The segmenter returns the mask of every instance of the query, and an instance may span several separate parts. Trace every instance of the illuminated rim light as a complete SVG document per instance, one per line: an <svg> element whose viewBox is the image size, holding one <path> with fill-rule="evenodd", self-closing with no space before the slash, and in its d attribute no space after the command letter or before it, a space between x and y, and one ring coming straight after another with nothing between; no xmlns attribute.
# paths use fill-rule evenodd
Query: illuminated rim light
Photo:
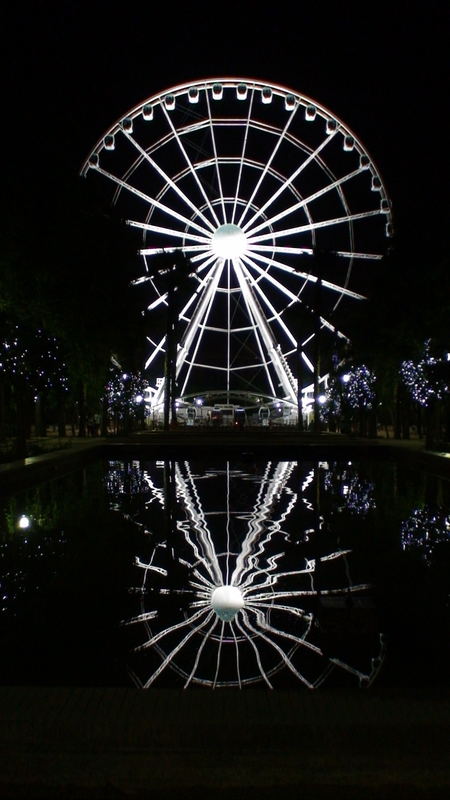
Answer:
<svg viewBox="0 0 450 800"><path fill-rule="evenodd" d="M135 283L147 282L149 310L167 304L166 285L151 276L153 257L163 250L188 255L195 270L190 292L181 302L176 378L182 398L192 394L194 385L227 390L242 390L282 400L297 408L296 368L299 336L304 367L313 377L315 328L309 311L314 305L319 278L321 282L321 327L331 336L345 340L345 306L363 299L356 283L367 262L377 263L384 255L384 237L392 234L390 203L378 170L359 138L332 112L311 98L275 83L242 78L214 78L178 85L153 96L131 109L101 137L83 166L83 174L95 174L115 187L114 202L122 204L130 225L142 234L141 254L146 273ZM153 407L162 406L164 382L156 386L156 378L162 375L165 349L165 328L148 338L150 351L145 365L154 384ZM310 257L323 250L336 254L334 264L326 269ZM303 320L300 333L292 318ZM335 322L338 307L344 318Z"/></svg>

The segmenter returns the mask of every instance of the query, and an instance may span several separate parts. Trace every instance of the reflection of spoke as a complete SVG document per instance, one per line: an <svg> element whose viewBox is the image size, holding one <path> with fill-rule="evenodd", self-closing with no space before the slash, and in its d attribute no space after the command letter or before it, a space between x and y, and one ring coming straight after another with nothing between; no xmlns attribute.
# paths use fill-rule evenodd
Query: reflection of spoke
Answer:
<svg viewBox="0 0 450 800"><path fill-rule="evenodd" d="M207 641L211 635L214 629L218 623L218 618L216 617L213 622L212 626L204 634L202 640L197 652L195 661L191 672L184 685L184 689L186 689L195 675L202 652Z"/></svg>
<svg viewBox="0 0 450 800"><path fill-rule="evenodd" d="M252 639L248 634L244 628L239 622L237 618L235 618L236 625L241 632L248 641L252 647L255 653L257 664L261 675L264 680L270 689L273 689L273 687L269 680L269 679L265 672L261 662L259 651Z"/></svg>
<svg viewBox="0 0 450 800"><path fill-rule="evenodd" d="M322 650L317 646L308 641L303 637L299 637L276 628L267 621L265 614L256 607L246 604L246 608L250 611L255 614L259 626L265 630L281 637L286 638L306 648L320 656L324 656Z"/></svg>
<svg viewBox="0 0 450 800"><path fill-rule="evenodd" d="M318 592L315 590L300 590L298 591L290 591L267 593L256 595L251 598L252 602L259 600L266 600L268 601L283 598L288 598L310 596L315 596ZM370 589L369 584L366 583L352 586L345 589L340 588L332 589L321 589L320 594L323 595L344 595L349 592L353 593Z"/></svg>
<svg viewBox="0 0 450 800"><path fill-rule="evenodd" d="M273 217L266 219L254 228L248 231L248 235L250 236L262 229L267 228L282 219L297 211L317 199L341 185L345 182L359 175L364 169L360 167L352 172L334 181L328 185L280 212Z"/></svg>
<svg viewBox="0 0 450 800"><path fill-rule="evenodd" d="M314 686L300 673L292 663L288 656L279 645L268 637L260 630L252 626L246 613L242 611L246 626L248 627L250 631L254 633L268 643L271 647L275 649L281 657L284 663L297 678L309 688L314 688Z"/></svg>
<svg viewBox="0 0 450 800"><path fill-rule="evenodd" d="M155 170L163 179L176 193L185 204L195 212L211 230L214 230L214 226L185 194L163 169L155 162L148 152L144 150L131 134L122 129L122 132L144 158Z"/></svg>
<svg viewBox="0 0 450 800"><path fill-rule="evenodd" d="M304 272L284 264L283 263L259 254L256 252L251 252L252 258L261 261L269 266L273 266L282 271L292 274L298 275L298 277L304 279L313 283L317 283L318 277L310 273ZM331 290L354 298L355 299L365 299L362 295L330 282L324 279L321 279L322 286ZM264 277L268 278L267 272L263 270L253 263L252 266Z"/></svg>
<svg viewBox="0 0 450 800"><path fill-rule="evenodd" d="M242 227L243 222L260 187L269 170L274 158L280 147L293 120L297 110L297 106L289 117L283 130L281 131L274 148L270 156L267 160L264 168L252 193L239 220L238 226ZM252 220L246 224L245 229L249 223L250 224Z"/></svg>
<svg viewBox="0 0 450 800"><path fill-rule="evenodd" d="M214 678L213 683L213 688L216 688L220 665L220 659L223 641L224 635L225 621L222 621L220 636L218 649L217 656L216 669Z"/></svg>
<svg viewBox="0 0 450 800"><path fill-rule="evenodd" d="M168 634L180 629L194 622L202 616L203 616L206 610L202 609L181 622L167 628L152 637L141 645L135 648L135 652L138 652L147 649L151 647Z"/></svg>
<svg viewBox="0 0 450 800"><path fill-rule="evenodd" d="M332 218L325 220L291 228L279 231L274 231L254 237L249 237L247 243L251 245L269 239L282 237L310 231L339 224L379 215L382 213L380 209L368 211L336 218Z"/></svg>
<svg viewBox="0 0 450 800"><path fill-rule="evenodd" d="M186 231L182 231L165 227L148 224L133 220L126 220L129 226L156 233L160 233L172 237L186 239L207 245L211 242L207 235L201 237Z"/></svg>
<svg viewBox="0 0 450 800"><path fill-rule="evenodd" d="M242 688L241 676L240 671L239 647L239 646L232 622L230 621L229 625L232 633L235 647L236 655L236 671L238 680L238 684L240 689Z"/></svg>
<svg viewBox="0 0 450 800"><path fill-rule="evenodd" d="M134 194L141 199L150 205L155 207L164 212L168 215L182 222L189 227L193 227L201 233L207 235L208 231L203 227L167 206L137 189L132 185L99 167L95 167L97 171L114 182L118 185Z"/></svg>
<svg viewBox="0 0 450 800"><path fill-rule="evenodd" d="M185 149L178 132L173 123L169 114L163 105L160 105L163 111L179 148L196 183L204 199L215 222L220 226L220 222L200 180L196 171Z"/></svg>
<svg viewBox="0 0 450 800"><path fill-rule="evenodd" d="M314 152L311 153L305 160L283 183L274 193L242 227L245 232L252 224L282 193L285 189L289 187L298 176L318 155L322 150L333 138L334 134L331 134L324 139Z"/></svg>
<svg viewBox="0 0 450 800"><path fill-rule="evenodd" d="M365 681L370 677L366 674L361 672L347 663L335 658L331 657L329 659L331 663L358 677L360 681Z"/></svg>
<svg viewBox="0 0 450 800"><path fill-rule="evenodd" d="M214 614L212 610L208 615L206 619L188 633L182 640L166 657L159 667L146 682L143 688L148 688L161 673L188 641L209 622ZM202 610L201 614L203 615L207 612Z"/></svg>

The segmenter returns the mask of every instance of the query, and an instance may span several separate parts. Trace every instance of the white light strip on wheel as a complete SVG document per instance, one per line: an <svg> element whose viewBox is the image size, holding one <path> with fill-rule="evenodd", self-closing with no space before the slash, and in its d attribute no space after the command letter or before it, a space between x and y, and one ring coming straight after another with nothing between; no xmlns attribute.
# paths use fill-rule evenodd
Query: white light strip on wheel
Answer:
<svg viewBox="0 0 450 800"><path fill-rule="evenodd" d="M207 219L204 215L198 208L185 194L170 177L139 144L132 135L122 129L123 134L144 158L177 194L183 202L201 218L207 227L214 231L215 227L211 221Z"/></svg>
<svg viewBox="0 0 450 800"><path fill-rule="evenodd" d="M239 282L240 287L248 305L252 309L252 314L257 323L266 347L285 394L292 401L296 400L295 392L281 362L280 356L277 350L272 333L265 318L260 309L245 277L238 259L233 259L234 270Z"/></svg>
<svg viewBox="0 0 450 800"><path fill-rule="evenodd" d="M359 175L366 170L360 167L352 172L338 179L295 204L289 207L272 217L265 220L254 228L247 230L247 234L250 236L297 211L312 202L340 186L344 183Z"/></svg>
<svg viewBox="0 0 450 800"><path fill-rule="evenodd" d="M281 284L279 282L251 260L248 256L243 256L242 260L247 263L275 286L290 299L294 302L302 304L301 299ZM333 331L341 338L348 339L345 335L337 330L332 324L327 321L324 317L320 316L320 321L322 325Z"/></svg>
<svg viewBox="0 0 450 800"><path fill-rule="evenodd" d="M127 220L127 225L151 232L163 234L167 236L171 236L184 239L185 238L204 244L206 246L210 243L210 239L207 235L201 237L195 234L190 233L186 231L182 231L154 225L133 220Z"/></svg>
<svg viewBox="0 0 450 800"><path fill-rule="evenodd" d="M314 230L339 224L379 215L383 213L378 209L354 214L350 214L347 216L330 219L279 231L273 231L270 233L250 238L248 238L248 244L255 244L261 241L273 238L278 238Z"/></svg>
<svg viewBox="0 0 450 800"><path fill-rule="evenodd" d="M283 183L274 193L242 227L245 233L252 224L278 197L285 189L289 187L292 183L301 173L318 155L323 149L333 138L335 134L333 133L326 137L316 149L300 165Z"/></svg>
<svg viewBox="0 0 450 800"><path fill-rule="evenodd" d="M118 185L134 194L147 203L156 207L168 215L182 222L189 227L193 227L201 233L206 236L209 232L195 222L190 220L169 207L161 203L157 200L147 195L128 183L108 172L100 167L95 167L96 171L108 178Z"/></svg>
<svg viewBox="0 0 450 800"><path fill-rule="evenodd" d="M196 183L209 209L216 224L220 226L220 221L216 214L208 196L187 153L185 149L178 133L169 114L167 112L163 105L162 109L180 150Z"/></svg>
<svg viewBox="0 0 450 800"><path fill-rule="evenodd" d="M240 192L240 187L243 168L245 160L245 155L248 141L249 125L251 117L254 97L254 89L252 89L249 105L245 130L241 155L239 161L239 170L232 213L231 222L234 225L238 199Z"/></svg>
<svg viewBox="0 0 450 800"><path fill-rule="evenodd" d="M270 266L274 266L279 269L288 273L297 275L301 278L315 284L319 280L317 276L310 274L312 273L303 272L273 259L270 259L258 253L256 249L248 251L252 257ZM360 300L367 299L362 295L352 291L323 279L322 280L322 286L335 292L338 292L347 296ZM267 276L265 271L260 270L262 275Z"/></svg>
<svg viewBox="0 0 450 800"><path fill-rule="evenodd" d="M274 149L269 157L253 191L238 222L239 227L243 227L243 222L260 187L277 153L296 114L297 108L295 108L291 114L290 114L285 126L278 138Z"/></svg>

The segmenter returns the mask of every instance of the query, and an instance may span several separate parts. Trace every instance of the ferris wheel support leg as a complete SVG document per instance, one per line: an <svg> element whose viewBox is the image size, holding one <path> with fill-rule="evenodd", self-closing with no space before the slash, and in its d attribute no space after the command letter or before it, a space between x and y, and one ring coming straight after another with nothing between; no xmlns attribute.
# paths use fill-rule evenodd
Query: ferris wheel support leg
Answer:
<svg viewBox="0 0 450 800"><path fill-rule="evenodd" d="M233 262L235 270L242 293L253 316L257 321L263 340L269 356L284 392L291 402L296 403L296 398L294 389L285 370L278 352L276 346L272 332L263 312L243 272L239 259L234 259Z"/></svg>
<svg viewBox="0 0 450 800"><path fill-rule="evenodd" d="M321 307L321 295L322 283L320 277L316 285L314 316L315 335L314 342L315 347L314 370L314 419L313 424L315 433L320 433L321 429L319 393L320 368L321 352L321 317L320 313Z"/></svg>

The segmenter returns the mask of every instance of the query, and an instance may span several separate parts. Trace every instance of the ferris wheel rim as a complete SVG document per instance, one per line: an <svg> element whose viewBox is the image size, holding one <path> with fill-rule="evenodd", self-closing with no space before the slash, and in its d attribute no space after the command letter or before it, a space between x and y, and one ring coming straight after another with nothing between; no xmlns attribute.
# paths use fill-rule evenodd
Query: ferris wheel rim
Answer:
<svg viewBox="0 0 450 800"><path fill-rule="evenodd" d="M354 228L372 216L382 216L390 228L391 212L390 203L378 169L361 141L347 124L323 104L284 85L258 79L238 77L211 77L181 83L147 97L115 122L98 141L83 165L84 176L92 168L115 183L115 202L127 191L148 206L144 223L131 219L128 224L141 228L144 243L151 233L176 242L168 251L192 253L198 276L207 268L208 281L215 280L217 292L223 291L218 284L228 276L228 290L241 293L259 354L259 362L243 367L226 366L228 381L232 371L257 368L266 372L270 396L278 396L263 352L272 349L270 325L279 323L282 337L293 340L281 318L292 303L302 303L301 295L309 282L322 284L322 277L286 267L291 254L316 253L317 234L322 229L337 230L341 225L344 244L336 248L336 256L342 257L341 276L337 282L323 280L324 289L337 293L327 315L320 316L320 324L341 338L346 338L330 320L344 297L363 298L360 293L352 291L350 284L355 259L380 259L382 254L358 248ZM246 331L244 327L228 328L208 322L212 300L203 281L207 301L199 317L195 306L186 317L187 305L180 315L188 328L198 323L199 332L194 357L185 361L189 376L193 367L221 372L225 368L204 362L196 356L203 336L215 331L234 335L235 331ZM348 201L350 183L367 169L380 206L354 211ZM121 144L128 141L134 158L119 178L98 163L104 151L114 149L114 138L118 135ZM283 398L295 402L294 379L286 361L293 351L285 343L279 353L272 354L272 367L281 382ZM352 171L336 172L323 152L335 137L342 149L354 150L360 162ZM319 136L319 144L310 144L295 130L289 128L301 107L307 120L326 122L326 135ZM133 132L133 121L140 118L151 121L157 110L166 126L162 136L155 134L149 146L141 144ZM247 144L247 134L253 131L275 137L266 157L256 159ZM240 150L236 156L221 150L221 130L236 129L244 134ZM296 167L274 168L279 150L289 145L305 154ZM185 145L194 132L208 135L208 158L186 154ZM310 163L325 177L315 190L299 191L298 179ZM156 193L138 188L137 172L149 166L163 184ZM274 97L284 99L285 122L253 110L271 102ZM180 97L187 98L192 107L202 99L201 112L195 114L190 106L183 125L172 114ZM225 98L243 108L243 114L229 114L227 105L221 116L214 105L231 88L236 93ZM311 203L323 200L337 206L333 214L322 219L311 212ZM239 169L234 194L228 195L223 181L230 164ZM175 170L163 164L166 146L173 147L182 167ZM255 168L253 190L240 194L241 178ZM143 246L139 251L148 272L147 258L159 252L159 248ZM296 273L303 282L292 292L287 275ZM268 184L266 199L254 201L264 181ZM217 182L217 198L208 189L208 179ZM218 237L226 227L229 242L219 244ZM146 366L164 349L164 342L160 342ZM244 242L236 254L230 247L239 238ZM278 291L277 303L272 305L268 291ZM294 237L304 238L295 248L290 245ZM230 290L230 268L237 286ZM311 336L302 339L302 348L310 342ZM152 284L160 298L157 282ZM249 294L248 285L255 289Z"/></svg>

